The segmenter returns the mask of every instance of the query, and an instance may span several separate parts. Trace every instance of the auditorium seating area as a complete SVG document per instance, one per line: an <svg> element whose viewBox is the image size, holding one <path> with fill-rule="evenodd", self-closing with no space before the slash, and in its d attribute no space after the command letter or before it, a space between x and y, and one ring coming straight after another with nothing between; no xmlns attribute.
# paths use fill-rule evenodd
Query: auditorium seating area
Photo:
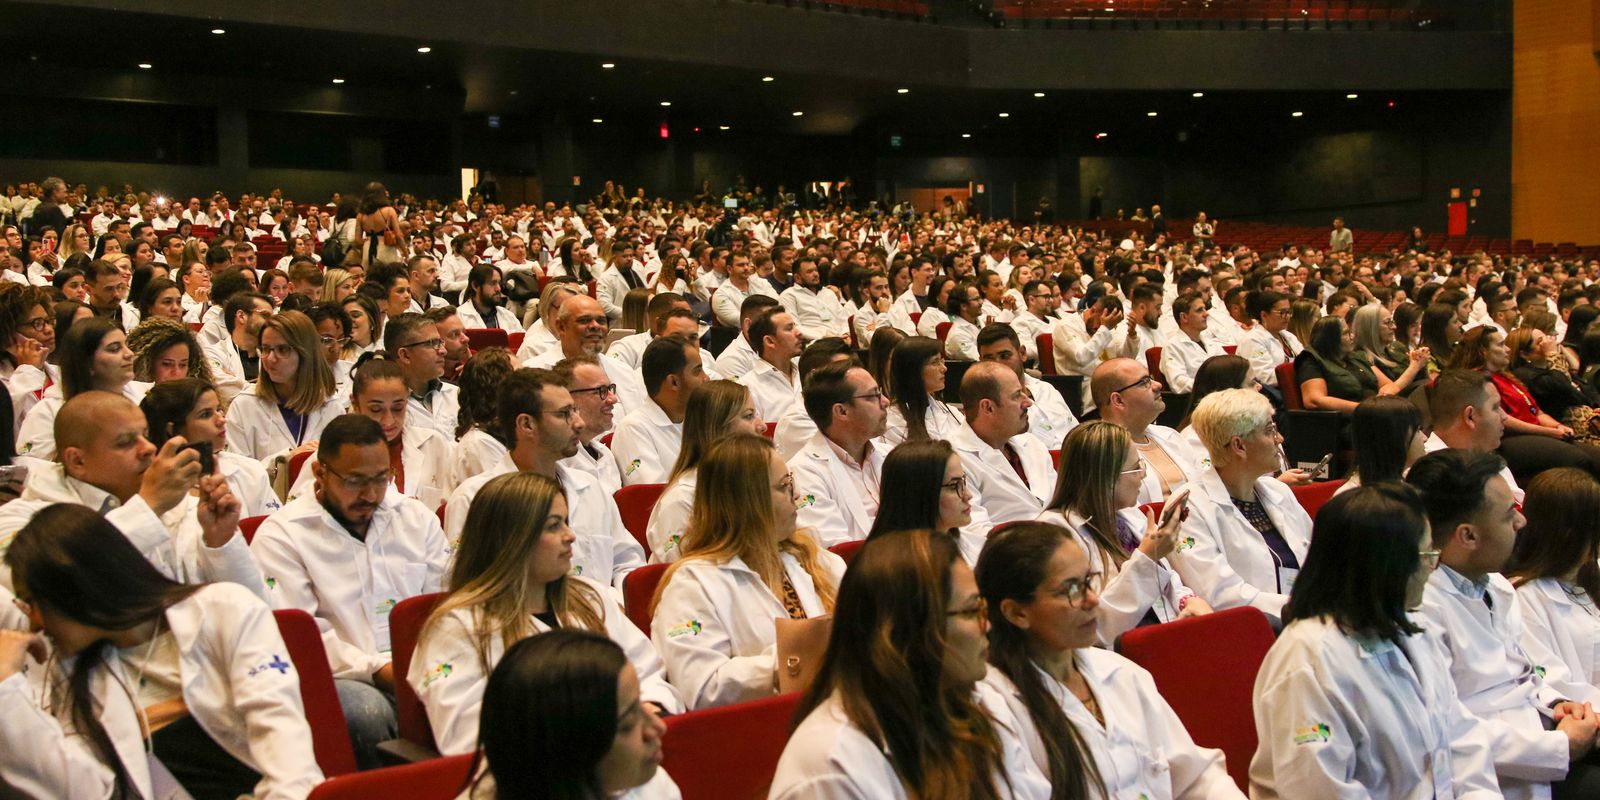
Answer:
<svg viewBox="0 0 1600 800"><path fill-rule="evenodd" d="M1296 30L1342 31L1365 30L1420 30L1452 27L1453 20L1447 5L1419 8L1413 3L1390 0L979 0L977 8L1000 26L1123 29Z"/></svg>

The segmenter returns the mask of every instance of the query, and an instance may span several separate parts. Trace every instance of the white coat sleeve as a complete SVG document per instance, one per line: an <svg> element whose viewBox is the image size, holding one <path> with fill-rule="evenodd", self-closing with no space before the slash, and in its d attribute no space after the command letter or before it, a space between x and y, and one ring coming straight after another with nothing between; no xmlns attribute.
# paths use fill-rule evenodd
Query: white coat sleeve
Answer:
<svg viewBox="0 0 1600 800"><path fill-rule="evenodd" d="M712 294L712 309L714 316L714 323L719 326L735 328L740 328L740 308L732 299L732 294L725 292L717 291Z"/></svg>
<svg viewBox="0 0 1600 800"><path fill-rule="evenodd" d="M693 490L674 483L661 495L652 511L648 524L646 537L651 549L649 563L669 563L676 560L679 554L678 545L687 527L693 504Z"/></svg>
<svg viewBox="0 0 1600 800"><path fill-rule="evenodd" d="M1556 636L1547 604L1530 601L1522 598L1523 593L1519 592L1522 625L1518 643L1535 666L1536 672L1543 672L1542 683L1564 697L1583 702L1600 702L1596 689L1574 671L1561 657L1555 644Z"/></svg>
<svg viewBox="0 0 1600 800"><path fill-rule="evenodd" d="M233 536L221 547L213 548L206 545L203 539L196 537L197 563L201 579L210 582L226 582L241 586L250 591L265 603L270 602L262 572L242 534L236 529Z"/></svg>
<svg viewBox="0 0 1600 800"><path fill-rule="evenodd" d="M255 796L261 800L303 798L324 778L315 761L311 732L304 714L298 673L290 669L273 669L265 665L283 662L287 650L268 606L237 591L231 602L221 608L234 617L202 628L218 658L226 665L233 707L244 720L250 755L262 777Z"/></svg>
<svg viewBox="0 0 1600 800"><path fill-rule="evenodd" d="M797 513L797 527L810 530L818 544L825 548L839 544L852 539L843 509L829 480L828 465L824 463L815 463L809 454L801 451L790 465L795 479L795 493L800 499L800 506Z"/></svg>
<svg viewBox="0 0 1600 800"><path fill-rule="evenodd" d="M666 666L669 679L678 690L689 710L725 705L772 695L776 688L775 642L756 655L731 656L732 645L724 616L737 612L710 597L701 582L680 569L667 584L653 616L651 637Z"/></svg>
<svg viewBox="0 0 1600 800"><path fill-rule="evenodd" d="M1258 680L1253 699L1258 745L1250 766L1252 789L1258 784L1258 776L1278 788L1277 797L1291 796L1364 800L1370 796L1366 788L1356 781L1352 768L1356 755L1354 742L1367 734L1359 723L1359 709L1352 709L1328 695L1325 685L1310 665L1297 665L1279 674L1261 676L1269 680ZM1307 720L1326 724L1330 729L1327 737L1315 737L1296 743L1297 730L1308 724Z"/></svg>
<svg viewBox="0 0 1600 800"><path fill-rule="evenodd" d="M1109 326L1102 326L1092 335L1084 335L1084 329L1059 323L1054 329L1052 339L1053 354L1058 371L1067 374L1084 374L1099 361L1100 353L1110 346L1116 329Z"/></svg>
<svg viewBox="0 0 1600 800"><path fill-rule="evenodd" d="M1289 600L1287 596L1248 584L1231 566L1212 528L1212 521L1200 514L1191 512L1181 525L1178 548L1167 558L1187 585L1217 611L1248 605L1253 606L1275 618L1281 618L1283 605Z"/></svg>
<svg viewBox="0 0 1600 800"><path fill-rule="evenodd" d="M961 361L978 361L978 355L976 341L976 334L974 330L963 327L952 326L951 330L947 333L946 344L946 354L948 358Z"/></svg>
<svg viewBox="0 0 1600 800"><path fill-rule="evenodd" d="M617 274L609 270L600 275L596 283L596 298L602 306L604 312L614 323L622 317L622 312L621 302L628 289L626 282Z"/></svg>
<svg viewBox="0 0 1600 800"><path fill-rule="evenodd" d="M1195 376L1198 365L1189 363L1189 360L1183 357L1188 351L1183 348L1169 346L1163 348L1159 364L1160 369L1167 381L1168 390L1182 394L1192 392Z"/></svg>
<svg viewBox="0 0 1600 800"><path fill-rule="evenodd" d="M66 735L58 720L48 714L34 702L25 677L20 672L0 682L0 706L6 709L4 725L0 725L0 783L24 797L100 798L111 797L114 786L113 772L90 750L86 737Z"/></svg>
<svg viewBox="0 0 1600 800"><path fill-rule="evenodd" d="M1268 385L1277 385L1275 369L1278 363L1273 353L1260 346L1258 338L1251 336L1243 336L1236 354L1246 358L1250 363L1251 374L1259 381Z"/></svg>
<svg viewBox="0 0 1600 800"><path fill-rule="evenodd" d="M1122 565L1117 575L1105 583L1099 595L1099 605L1096 611L1098 622L1098 635L1102 644L1110 646L1118 636L1136 627L1157 602L1165 602L1163 584L1176 578L1164 564L1151 560L1142 551L1136 550ZM1171 608L1172 615L1177 614L1177 608ZM1101 552L1102 560L1107 557Z"/></svg>
<svg viewBox="0 0 1600 800"><path fill-rule="evenodd" d="M611 595L602 592L600 599L604 607L603 623L608 636L623 649L628 660L635 670L639 681L641 700L655 703L667 714L681 714L685 709L678 692L668 681L665 666L650 638L637 627Z"/></svg>
<svg viewBox="0 0 1600 800"><path fill-rule="evenodd" d="M370 684L376 672L389 663L389 659L380 654L369 654L362 648L341 638L323 613L307 572L290 539L278 529L278 523L270 519L259 529L250 547L265 577L271 606L278 609L299 609L311 614L318 624L334 679L355 679Z"/></svg>
<svg viewBox="0 0 1600 800"><path fill-rule="evenodd" d="M16 434L15 447L18 454L25 455L44 460L55 460L54 422L60 403L38 402L26 413Z"/></svg>
<svg viewBox="0 0 1600 800"><path fill-rule="evenodd" d="M666 454L653 444L637 421L624 425L612 439L611 450L625 486L646 483L663 483L672 466L663 459Z"/></svg>
<svg viewBox="0 0 1600 800"><path fill-rule="evenodd" d="M435 744L443 756L473 752L477 745L479 716L487 675L472 640L475 634L469 631L461 618L469 612L459 611L445 616L422 632L405 679L416 693L423 705L432 730Z"/></svg>

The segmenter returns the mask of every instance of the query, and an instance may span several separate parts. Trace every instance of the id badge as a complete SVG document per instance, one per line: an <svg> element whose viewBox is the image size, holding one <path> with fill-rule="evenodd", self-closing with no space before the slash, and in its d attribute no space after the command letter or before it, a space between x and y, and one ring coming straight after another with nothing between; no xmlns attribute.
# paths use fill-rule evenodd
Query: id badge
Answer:
<svg viewBox="0 0 1600 800"><path fill-rule="evenodd" d="M391 598L376 603L372 608L371 621L375 642L380 653L387 654L391 653L390 615L397 601Z"/></svg>
<svg viewBox="0 0 1600 800"><path fill-rule="evenodd" d="M1300 570L1296 568L1282 567L1277 567L1277 576L1280 594L1287 595L1291 593Z"/></svg>

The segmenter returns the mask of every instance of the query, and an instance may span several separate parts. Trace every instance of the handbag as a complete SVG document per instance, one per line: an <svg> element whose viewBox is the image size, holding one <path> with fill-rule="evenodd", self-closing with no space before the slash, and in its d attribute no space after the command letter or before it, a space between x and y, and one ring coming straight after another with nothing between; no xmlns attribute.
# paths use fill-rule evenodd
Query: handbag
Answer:
<svg viewBox="0 0 1600 800"><path fill-rule="evenodd" d="M830 614L818 617L804 619L776 618L776 658L778 690L780 694L803 691L812 683L821 667L827 648L833 621Z"/></svg>

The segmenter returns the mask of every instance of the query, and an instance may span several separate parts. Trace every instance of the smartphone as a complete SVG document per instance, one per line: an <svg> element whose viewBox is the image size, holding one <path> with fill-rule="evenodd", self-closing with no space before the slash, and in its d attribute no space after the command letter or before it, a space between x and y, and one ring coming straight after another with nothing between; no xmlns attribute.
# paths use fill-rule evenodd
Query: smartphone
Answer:
<svg viewBox="0 0 1600 800"><path fill-rule="evenodd" d="M200 455L201 475L210 475L216 472L215 456L212 442L198 442L184 445L179 451L192 449Z"/></svg>
<svg viewBox="0 0 1600 800"><path fill-rule="evenodd" d="M1190 489L1185 487L1172 496L1165 504L1158 522L1158 526L1164 526L1176 515L1181 515L1185 508L1190 494Z"/></svg>
<svg viewBox="0 0 1600 800"><path fill-rule="evenodd" d="M1310 472L1310 477L1314 480L1320 478L1325 474L1331 463L1332 453L1325 455Z"/></svg>

